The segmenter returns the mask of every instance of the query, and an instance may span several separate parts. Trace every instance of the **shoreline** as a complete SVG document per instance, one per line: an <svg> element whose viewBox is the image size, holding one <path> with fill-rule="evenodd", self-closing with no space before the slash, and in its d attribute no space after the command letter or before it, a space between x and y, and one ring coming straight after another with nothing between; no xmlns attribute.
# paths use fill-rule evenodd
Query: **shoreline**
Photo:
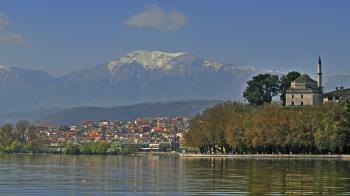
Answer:
<svg viewBox="0 0 350 196"><path fill-rule="evenodd" d="M179 157L186 158L222 158L243 159L327 159L342 160L346 160L350 161L350 154L335 154L331 155L327 154L323 155L317 154L231 154L227 155L219 154L200 154L182 153L178 153Z"/></svg>
<svg viewBox="0 0 350 196"><path fill-rule="evenodd" d="M0 153L0 155L56 155L79 156L129 156L158 155L166 155L177 156L181 158L205 158L209 159L214 158L219 158L242 159L315 159L336 160L345 160L350 161L350 154L323 154L325 155L319 154L201 154L170 152L137 152L133 154L79 154L73 155L75 154L53 153L47 152L45 153Z"/></svg>

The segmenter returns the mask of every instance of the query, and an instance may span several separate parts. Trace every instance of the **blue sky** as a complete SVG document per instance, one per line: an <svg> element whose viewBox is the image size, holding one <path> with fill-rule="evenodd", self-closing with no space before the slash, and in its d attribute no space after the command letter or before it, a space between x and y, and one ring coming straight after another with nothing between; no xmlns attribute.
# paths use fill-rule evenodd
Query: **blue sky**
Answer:
<svg viewBox="0 0 350 196"><path fill-rule="evenodd" d="M231 63L239 65L251 65L261 69L270 69L282 71L295 70L313 74L316 69L317 54L321 54L325 74L344 73L350 73L350 1L344 0L327 1L323 0L293 1L280 1L276 0L220 1L155 1L73 0L48 1L44 0L23 1L17 0L5 0L0 2L0 64L6 64L34 69L41 69L57 76L79 69L86 68L117 59L128 52L139 49L189 52L197 56L211 59L224 63Z"/></svg>

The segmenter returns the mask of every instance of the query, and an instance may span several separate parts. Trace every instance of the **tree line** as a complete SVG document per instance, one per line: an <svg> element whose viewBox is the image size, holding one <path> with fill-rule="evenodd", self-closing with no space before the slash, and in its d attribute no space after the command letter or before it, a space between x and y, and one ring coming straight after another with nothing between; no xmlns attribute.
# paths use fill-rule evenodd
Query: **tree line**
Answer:
<svg viewBox="0 0 350 196"><path fill-rule="evenodd" d="M189 131L185 136L186 144L191 147L195 147L199 149L201 153L240 153L238 154L248 153L350 153L350 101L346 100L341 104L325 104L321 106L285 107L275 104L265 104L261 106L236 102L224 102L209 108L196 116L190 123Z"/></svg>
<svg viewBox="0 0 350 196"><path fill-rule="evenodd" d="M47 149L47 145L38 131L37 128L28 121L24 120L20 120L14 125L10 124L6 124L0 127L0 153L19 153L28 152L32 153L45 152Z"/></svg>
<svg viewBox="0 0 350 196"><path fill-rule="evenodd" d="M63 153L66 154L77 155L81 154L86 155L108 155L106 154L113 155L121 154L123 155L130 154L134 154L138 149L139 151L139 147L135 145L122 145L118 143L109 143L105 141L97 141L95 142L90 142L83 144L78 144L70 142L64 144L63 149Z"/></svg>
<svg viewBox="0 0 350 196"><path fill-rule="evenodd" d="M21 120L14 124L6 124L0 127L0 153L47 153L51 152L49 148L49 144L45 136L41 134L37 127L26 120ZM91 142L80 144L69 142L62 144L62 153L67 154L78 154L95 155L118 154L132 154L139 150L139 146L132 146L122 145L118 143L109 143L105 141L100 141L96 142Z"/></svg>

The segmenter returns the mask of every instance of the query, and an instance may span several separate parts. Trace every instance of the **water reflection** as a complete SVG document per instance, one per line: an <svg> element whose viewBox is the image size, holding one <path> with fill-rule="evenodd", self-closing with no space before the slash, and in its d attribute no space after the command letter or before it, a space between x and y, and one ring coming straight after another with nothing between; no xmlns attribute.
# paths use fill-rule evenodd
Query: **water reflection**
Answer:
<svg viewBox="0 0 350 196"><path fill-rule="evenodd" d="M117 193L125 195L223 195L256 193L277 194L308 194L312 195L319 194L350 194L350 161L296 160L240 160L220 158L181 158L174 156L159 155L123 156L75 156L53 155L0 155L0 195L38 195L42 194L59 195L91 195Z"/></svg>
<svg viewBox="0 0 350 196"><path fill-rule="evenodd" d="M185 179L189 180L184 184L190 189L196 189L198 183L202 184L198 190L207 191L214 191L248 193L252 193L303 194L311 194L326 193L330 194L343 193L350 193L350 162L344 161L300 160L243 160L221 159L200 159L196 158L196 160L190 159L184 161L186 165Z"/></svg>

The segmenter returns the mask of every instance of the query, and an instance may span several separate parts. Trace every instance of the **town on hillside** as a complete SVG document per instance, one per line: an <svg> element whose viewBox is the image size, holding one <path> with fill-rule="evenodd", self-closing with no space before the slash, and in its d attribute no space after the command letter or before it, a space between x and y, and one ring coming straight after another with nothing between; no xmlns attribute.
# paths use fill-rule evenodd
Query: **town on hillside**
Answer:
<svg viewBox="0 0 350 196"><path fill-rule="evenodd" d="M89 121L74 125L69 126L49 125L38 125L36 128L43 140L48 144L49 152L62 152L65 143L84 144L94 142L103 142L119 144L123 147L131 147L137 151L143 151L147 152L151 151L156 152L166 152L179 151L180 145L183 141L183 133L188 132L190 119L191 118L179 116L177 117L142 118L138 118L133 121L125 122L127 121L101 120L97 122Z"/></svg>

